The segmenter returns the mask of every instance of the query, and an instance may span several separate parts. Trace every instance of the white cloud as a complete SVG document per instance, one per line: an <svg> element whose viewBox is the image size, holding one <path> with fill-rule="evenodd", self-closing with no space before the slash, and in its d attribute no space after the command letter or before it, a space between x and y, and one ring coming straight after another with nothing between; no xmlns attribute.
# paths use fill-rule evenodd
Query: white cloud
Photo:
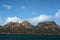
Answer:
<svg viewBox="0 0 60 40"><path fill-rule="evenodd" d="M28 21L31 22L41 22L49 20L49 19L52 18L52 17L48 15L42 15L32 18L28 18Z"/></svg>
<svg viewBox="0 0 60 40"><path fill-rule="evenodd" d="M17 22L21 23L23 20L19 19L21 18L13 17L9 17L6 19L6 23L13 22Z"/></svg>
<svg viewBox="0 0 60 40"><path fill-rule="evenodd" d="M60 18L60 10L58 10L55 15L56 18Z"/></svg>
<svg viewBox="0 0 60 40"><path fill-rule="evenodd" d="M46 21L52 17L48 15L42 15L32 18L30 18L23 20L17 17L9 17L6 19L6 23L13 22L19 22L20 23L24 21L27 21L31 23L39 22Z"/></svg>
<svg viewBox="0 0 60 40"><path fill-rule="evenodd" d="M8 9L11 9L13 7L11 5L6 4L2 5L2 6Z"/></svg>

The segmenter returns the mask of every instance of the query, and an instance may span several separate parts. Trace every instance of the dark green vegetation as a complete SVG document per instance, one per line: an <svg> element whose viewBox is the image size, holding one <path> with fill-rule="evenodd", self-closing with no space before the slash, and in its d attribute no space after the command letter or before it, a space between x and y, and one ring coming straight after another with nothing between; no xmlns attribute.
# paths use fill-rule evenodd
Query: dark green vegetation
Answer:
<svg viewBox="0 0 60 40"><path fill-rule="evenodd" d="M13 34L60 34L60 28L55 22L51 21L42 22L37 25L38 26L33 26L33 25L26 21L25 21L21 23L11 22L3 26L0 26L0 33L2 34L6 34L4 33L8 34L12 33Z"/></svg>

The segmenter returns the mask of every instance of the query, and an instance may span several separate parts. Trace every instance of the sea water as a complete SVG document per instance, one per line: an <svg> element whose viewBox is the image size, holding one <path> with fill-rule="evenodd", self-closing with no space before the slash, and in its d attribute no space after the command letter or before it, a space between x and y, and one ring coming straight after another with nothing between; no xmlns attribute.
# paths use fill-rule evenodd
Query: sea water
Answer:
<svg viewBox="0 0 60 40"><path fill-rule="evenodd" d="M44 35L32 34L0 34L0 40L60 40L60 35Z"/></svg>

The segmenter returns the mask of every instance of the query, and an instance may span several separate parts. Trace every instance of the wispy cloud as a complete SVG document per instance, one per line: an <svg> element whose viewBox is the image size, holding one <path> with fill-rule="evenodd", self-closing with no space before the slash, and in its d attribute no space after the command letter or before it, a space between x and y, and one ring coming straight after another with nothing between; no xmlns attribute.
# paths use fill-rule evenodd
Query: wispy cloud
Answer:
<svg viewBox="0 0 60 40"><path fill-rule="evenodd" d="M11 9L12 7L12 5L6 4L2 5L2 6L8 9Z"/></svg>
<svg viewBox="0 0 60 40"><path fill-rule="evenodd" d="M56 12L55 16L56 18L60 18L60 9Z"/></svg>

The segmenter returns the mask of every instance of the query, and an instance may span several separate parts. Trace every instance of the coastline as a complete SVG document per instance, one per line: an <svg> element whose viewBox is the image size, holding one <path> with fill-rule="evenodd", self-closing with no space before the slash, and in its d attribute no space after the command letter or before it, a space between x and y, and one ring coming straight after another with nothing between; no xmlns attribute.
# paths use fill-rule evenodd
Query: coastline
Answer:
<svg viewBox="0 0 60 40"><path fill-rule="evenodd" d="M60 35L60 34L21 34L22 35ZM20 33L0 33L1 34L11 34L14 35L12 34L16 35L15 34L19 35Z"/></svg>

